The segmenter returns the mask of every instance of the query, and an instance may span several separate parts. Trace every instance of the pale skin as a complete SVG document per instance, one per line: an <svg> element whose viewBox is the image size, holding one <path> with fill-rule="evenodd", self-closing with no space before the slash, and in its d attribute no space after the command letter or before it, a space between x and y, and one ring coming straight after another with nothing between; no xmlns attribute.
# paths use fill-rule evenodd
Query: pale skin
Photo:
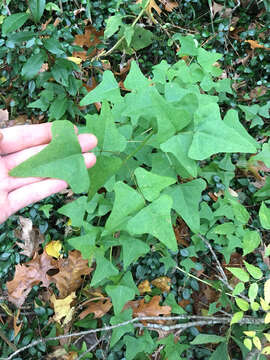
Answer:
<svg viewBox="0 0 270 360"><path fill-rule="evenodd" d="M65 181L57 179L49 179L29 177L27 178L17 178L9 176L8 172L19 164L40 151L49 144L52 138L51 127L51 123L44 124L15 126L10 128L2 129L0 133L0 224L4 222L10 216L26 206L39 201L68 187L68 185ZM77 136L81 147L87 169L90 168L95 164L96 160L95 155L89 152L97 145L97 140L95 136L91 134L82 134Z"/></svg>

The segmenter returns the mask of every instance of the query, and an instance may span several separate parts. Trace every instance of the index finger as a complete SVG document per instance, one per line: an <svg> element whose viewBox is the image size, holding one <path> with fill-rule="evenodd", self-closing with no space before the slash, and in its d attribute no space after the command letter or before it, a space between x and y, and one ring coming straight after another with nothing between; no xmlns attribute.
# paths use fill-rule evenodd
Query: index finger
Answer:
<svg viewBox="0 0 270 360"><path fill-rule="evenodd" d="M23 125L2 129L1 132L3 137L0 143L0 154L8 154L16 152L30 147L49 143L52 138L52 134L51 129L52 123L42 123L44 124L27 125Z"/></svg>

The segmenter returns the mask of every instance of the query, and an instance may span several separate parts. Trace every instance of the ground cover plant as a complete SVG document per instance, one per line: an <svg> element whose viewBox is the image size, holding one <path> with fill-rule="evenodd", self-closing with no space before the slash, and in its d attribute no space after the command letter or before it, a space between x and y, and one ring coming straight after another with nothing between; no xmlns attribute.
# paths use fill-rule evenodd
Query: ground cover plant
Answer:
<svg viewBox="0 0 270 360"><path fill-rule="evenodd" d="M122 1L59 1L31 0L27 3L1 2L2 37L0 41L2 126L52 121L53 140L46 148L11 171L11 176L26 177L31 176L59 178L68 181L70 189L23 210L0 226L0 273L1 277L0 350L3 359L216 359L266 359L270 353L269 316L270 305L269 248L268 231L270 226L269 191L269 69L269 5L267 1L226 2ZM86 170L73 126L74 122L81 133L95 133L99 142L95 152L97 159L96 167Z"/></svg>

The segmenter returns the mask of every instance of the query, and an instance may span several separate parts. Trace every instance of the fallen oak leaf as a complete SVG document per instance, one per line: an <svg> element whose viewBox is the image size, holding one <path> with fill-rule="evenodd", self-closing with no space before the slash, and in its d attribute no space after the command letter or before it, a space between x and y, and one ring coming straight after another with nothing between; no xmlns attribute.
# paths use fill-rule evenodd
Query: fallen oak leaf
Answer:
<svg viewBox="0 0 270 360"><path fill-rule="evenodd" d="M78 289L81 285L83 281L82 276L88 275L93 269L88 266L88 260L83 259L80 252L76 250L70 251L67 258L58 259L57 264L59 271L56 275L51 276L50 280L55 283L60 293L60 297L64 298L72 292Z"/></svg>
<svg viewBox="0 0 270 360"><path fill-rule="evenodd" d="M21 307L31 290L34 285L38 285L41 281L41 285L45 287L49 287L51 280L49 275L47 275L47 271L56 268L56 260L49 256L45 252L40 255L39 254L35 254L34 258L28 262L24 264L17 264L15 270L15 274L13 280L7 282L7 286L8 294L9 301L16 305L17 307Z"/></svg>
<svg viewBox="0 0 270 360"><path fill-rule="evenodd" d="M112 306L110 299L105 298L95 302L90 302L90 304L87 300L87 308L83 311L80 313L79 317L80 319L84 319L87 315L93 313L95 319L97 318L101 318L107 313L108 313Z"/></svg>

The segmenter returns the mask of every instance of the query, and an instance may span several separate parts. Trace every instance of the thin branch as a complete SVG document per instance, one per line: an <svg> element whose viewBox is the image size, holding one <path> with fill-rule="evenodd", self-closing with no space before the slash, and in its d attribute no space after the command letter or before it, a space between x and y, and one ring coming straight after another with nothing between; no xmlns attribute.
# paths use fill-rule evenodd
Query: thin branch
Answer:
<svg viewBox="0 0 270 360"><path fill-rule="evenodd" d="M76 359L79 360L83 359L84 356L88 353L89 353L96 348L97 345L104 340L105 336L102 337L94 344L84 352Z"/></svg>
<svg viewBox="0 0 270 360"><path fill-rule="evenodd" d="M32 343L21 348L16 351L4 360L10 360L23 351L24 351L41 343L45 343L49 341L56 341L76 336L86 335L92 333L107 331L130 324L134 324L134 328L148 328L154 330L158 330L169 331L177 329L182 329L184 330L190 327L197 326L202 326L206 325L210 326L216 324L229 324L231 320L231 317L224 317L196 316L181 315L173 317L164 317L160 316L154 317L137 317L133 319L114 325L108 326L104 326L103 328L93 329L88 330L54 337L40 339L33 342ZM149 323L145 325L137 322L142 321L155 321L160 320L164 321L169 320L188 320L191 319L199 319L199 320L186 323L171 325L169 326ZM264 318L258 319L246 316L238 322L241 324L250 324L257 325L264 324Z"/></svg>

